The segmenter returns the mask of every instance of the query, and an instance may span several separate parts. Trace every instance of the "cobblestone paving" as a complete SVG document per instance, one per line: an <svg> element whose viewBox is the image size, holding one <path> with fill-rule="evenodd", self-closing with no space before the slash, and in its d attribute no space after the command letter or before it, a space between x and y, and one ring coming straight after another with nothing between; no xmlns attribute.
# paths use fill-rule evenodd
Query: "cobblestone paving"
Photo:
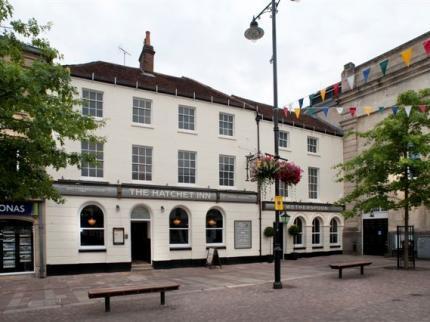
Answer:
<svg viewBox="0 0 430 322"><path fill-rule="evenodd" d="M225 266L221 269L189 268L118 273L94 274L49 277L45 279L38 279L28 276L0 276L0 321L95 321L99 320L120 321L168 321L172 320L195 321L244 321L377 321L430 321L430 261L418 261L416 271L395 270L395 260L378 257L365 257L373 261L373 265L365 269L365 275L361 276L358 269L344 270L344 279L338 280L336 271L329 268L328 263L359 259L352 256L339 255L326 257L317 257L283 262L283 276L284 290L273 290L270 285L273 278L273 264L266 263ZM167 293L167 306L159 306L159 294L112 298L112 313L105 314L102 301L88 299L87 290L92 287L132 284L143 284L147 281L177 281L181 286L180 291Z"/></svg>

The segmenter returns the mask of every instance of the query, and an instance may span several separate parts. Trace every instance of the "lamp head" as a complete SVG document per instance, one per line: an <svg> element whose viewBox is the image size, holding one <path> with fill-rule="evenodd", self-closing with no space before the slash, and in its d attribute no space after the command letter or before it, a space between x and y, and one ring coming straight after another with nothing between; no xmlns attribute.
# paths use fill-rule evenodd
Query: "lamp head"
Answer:
<svg viewBox="0 0 430 322"><path fill-rule="evenodd" d="M246 30L244 34L247 39L252 41L254 42L262 38L264 34L264 30L258 26L258 24L256 20L254 18L250 24L250 27Z"/></svg>

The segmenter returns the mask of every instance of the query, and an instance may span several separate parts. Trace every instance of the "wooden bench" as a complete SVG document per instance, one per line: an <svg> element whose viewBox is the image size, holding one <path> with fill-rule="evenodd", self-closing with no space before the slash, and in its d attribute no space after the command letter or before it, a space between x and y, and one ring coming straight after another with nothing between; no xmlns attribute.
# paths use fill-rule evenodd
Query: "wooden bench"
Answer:
<svg viewBox="0 0 430 322"><path fill-rule="evenodd" d="M360 272L362 276L364 273L364 266L367 266L372 264L372 262L368 261L356 261L354 262L348 262L332 264L328 265L333 269L338 269L339 271L339 279L343 278L342 277L342 270L346 268L349 268L360 267Z"/></svg>
<svg viewBox="0 0 430 322"><path fill-rule="evenodd" d="M110 313L110 297L116 296L120 296L138 294L160 292L161 305L165 305L165 292L168 291L179 290L179 284L169 283L165 284L150 285L146 285L134 286L136 285L103 288L91 289L88 292L88 296L90 299L95 298L105 298L105 311Z"/></svg>

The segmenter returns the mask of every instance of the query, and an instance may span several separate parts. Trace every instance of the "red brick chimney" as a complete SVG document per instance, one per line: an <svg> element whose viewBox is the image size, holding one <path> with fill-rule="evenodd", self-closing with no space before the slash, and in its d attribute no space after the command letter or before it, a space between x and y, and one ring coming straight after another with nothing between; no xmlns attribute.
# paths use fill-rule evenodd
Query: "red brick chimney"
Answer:
<svg viewBox="0 0 430 322"><path fill-rule="evenodd" d="M154 58L155 52L153 46L151 46L150 41L150 32L146 30L146 36L144 41L144 45L141 53L139 57L140 67L142 71L142 72L153 73L154 69Z"/></svg>

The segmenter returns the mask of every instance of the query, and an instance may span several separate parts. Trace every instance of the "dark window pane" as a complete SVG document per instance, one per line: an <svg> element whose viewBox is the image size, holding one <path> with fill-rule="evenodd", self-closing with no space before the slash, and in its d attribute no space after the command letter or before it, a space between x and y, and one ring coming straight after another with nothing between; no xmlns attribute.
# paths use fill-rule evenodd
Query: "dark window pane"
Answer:
<svg viewBox="0 0 430 322"><path fill-rule="evenodd" d="M81 246L104 246L104 231L102 230L90 230L84 229L82 230L81 231Z"/></svg>
<svg viewBox="0 0 430 322"><path fill-rule="evenodd" d="M207 229L206 232L206 241L208 244L211 243L222 243L223 241L223 230L221 229Z"/></svg>
<svg viewBox="0 0 430 322"><path fill-rule="evenodd" d="M188 244L188 229L170 229L170 244Z"/></svg>
<svg viewBox="0 0 430 322"><path fill-rule="evenodd" d="M81 228L103 228L104 226L104 222L103 213L100 208L94 205L90 205L92 206L86 206L81 212Z"/></svg>

